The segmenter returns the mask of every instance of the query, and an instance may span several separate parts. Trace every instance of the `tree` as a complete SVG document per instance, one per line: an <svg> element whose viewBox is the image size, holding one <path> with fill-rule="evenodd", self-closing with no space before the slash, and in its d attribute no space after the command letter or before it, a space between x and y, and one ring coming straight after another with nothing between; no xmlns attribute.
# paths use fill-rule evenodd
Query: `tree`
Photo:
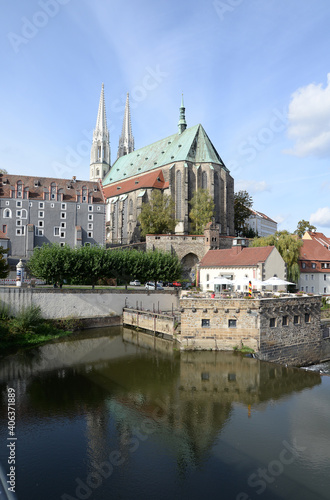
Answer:
<svg viewBox="0 0 330 500"><path fill-rule="evenodd" d="M208 222L210 222L214 214L214 210L215 206L214 202L209 192L205 189L198 189L194 194L194 195L189 203L191 207L189 215L191 221L192 229L192 234L202 234Z"/></svg>
<svg viewBox="0 0 330 500"><path fill-rule="evenodd" d="M270 246L268 245L275 246L285 262L287 266L287 276L288 280L296 283L298 282L300 273L299 268L298 261L300 253L300 249L303 244L303 242L294 235L284 230L269 236L260 238L255 238L252 242L252 247Z"/></svg>
<svg viewBox="0 0 330 500"><path fill-rule="evenodd" d="M298 238L302 238L306 231L316 231L317 228L315 226L310 224L309 222L310 221L300 220L297 225L297 229L294 232L294 234L296 234L300 237Z"/></svg>
<svg viewBox="0 0 330 500"><path fill-rule="evenodd" d="M71 273L71 281L80 284L92 285L93 289L98 280L104 277L108 277L111 272L109 268L109 261L107 253L103 247L97 246L91 246L87 245L73 249L71 251L73 255Z"/></svg>
<svg viewBox="0 0 330 500"><path fill-rule="evenodd" d="M35 248L32 255L27 263L27 267L30 273L34 276L42 279L53 284L58 283L61 285L72 277L74 262L72 249L66 245L63 247L57 244L43 244L42 247Z"/></svg>
<svg viewBox="0 0 330 500"><path fill-rule="evenodd" d="M5 258L4 259L4 254L8 251L1 246L0 247L0 279L4 279L8 276L10 269L10 268Z"/></svg>
<svg viewBox="0 0 330 500"><path fill-rule="evenodd" d="M177 221L175 218L175 205L171 196L163 194L160 190L154 190L151 195L148 203L143 203L141 213L139 217L139 221L141 225L141 234L144 238L148 234L165 234L174 231Z"/></svg>
<svg viewBox="0 0 330 500"><path fill-rule="evenodd" d="M251 209L253 205L253 201L252 198L247 191L242 190L234 194L234 224L236 235L244 234L243 233L247 228L247 221L251 214Z"/></svg>

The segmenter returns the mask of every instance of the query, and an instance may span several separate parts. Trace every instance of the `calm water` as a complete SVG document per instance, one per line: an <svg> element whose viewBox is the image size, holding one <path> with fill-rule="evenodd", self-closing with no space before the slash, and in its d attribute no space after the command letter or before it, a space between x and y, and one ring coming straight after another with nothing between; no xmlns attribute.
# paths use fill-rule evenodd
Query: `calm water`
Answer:
<svg viewBox="0 0 330 500"><path fill-rule="evenodd" d="M121 329L106 329L82 334L71 339L5 357L0 360L0 379L2 399L0 447L3 481L8 471L7 387L15 388L17 401L15 454L16 464L16 492L18 500L127 499L222 499L229 500L278 499L321 500L330 498L330 377L311 370L292 369L228 353L214 352L180 353L171 351L171 343ZM6 498L3 490L0 498Z"/></svg>

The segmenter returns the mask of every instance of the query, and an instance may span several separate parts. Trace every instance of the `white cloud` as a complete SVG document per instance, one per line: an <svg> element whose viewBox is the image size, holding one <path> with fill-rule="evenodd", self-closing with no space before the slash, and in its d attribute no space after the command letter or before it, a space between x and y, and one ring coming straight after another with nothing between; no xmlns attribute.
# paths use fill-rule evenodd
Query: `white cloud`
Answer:
<svg viewBox="0 0 330 500"><path fill-rule="evenodd" d="M330 226L330 207L322 207L324 208L319 208L316 212L311 214L309 219L311 224L315 225L319 225L325 227Z"/></svg>
<svg viewBox="0 0 330 500"><path fill-rule="evenodd" d="M295 141L293 149L284 152L300 157L314 156L321 157L325 157L330 156L330 73L327 74L327 84L325 88L320 84L313 83L299 89L293 93L289 108L288 121L289 119L288 133L289 137Z"/></svg>
<svg viewBox="0 0 330 500"><path fill-rule="evenodd" d="M235 190L236 192L241 191L246 191L251 195L258 193L260 193L266 191L270 191L270 188L268 184L264 181L246 180L239 180L235 182Z"/></svg>

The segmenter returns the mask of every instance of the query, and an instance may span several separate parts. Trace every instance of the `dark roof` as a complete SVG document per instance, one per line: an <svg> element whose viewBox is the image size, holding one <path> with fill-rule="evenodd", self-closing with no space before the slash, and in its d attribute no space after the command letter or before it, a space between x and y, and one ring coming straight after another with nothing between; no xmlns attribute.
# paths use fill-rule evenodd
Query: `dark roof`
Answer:
<svg viewBox="0 0 330 500"><path fill-rule="evenodd" d="M165 182L162 170L158 169L149 173L120 181L103 187L103 190L105 198L109 198L121 195L131 191L144 189L149 188L154 188L163 189L169 186L168 182Z"/></svg>
<svg viewBox="0 0 330 500"><path fill-rule="evenodd" d="M96 182L72 179L67 179L53 178L34 176L28 176L5 174L0 174L0 198L11 198L11 187L17 186L17 182L21 181L23 189L28 189L29 193L29 199L44 200L44 191L49 191L52 183L54 183L63 194L63 201L72 202L76 202L76 194L82 194L82 189L86 188L89 193L93 195L93 203L104 203L105 201L103 195L101 181Z"/></svg>
<svg viewBox="0 0 330 500"><path fill-rule="evenodd" d="M265 262L275 247L273 246L268 246L266 247L249 247L241 249L241 247L234 247L230 249L214 250L209 250L200 262L200 267L212 267L235 266L254 266L262 262Z"/></svg>

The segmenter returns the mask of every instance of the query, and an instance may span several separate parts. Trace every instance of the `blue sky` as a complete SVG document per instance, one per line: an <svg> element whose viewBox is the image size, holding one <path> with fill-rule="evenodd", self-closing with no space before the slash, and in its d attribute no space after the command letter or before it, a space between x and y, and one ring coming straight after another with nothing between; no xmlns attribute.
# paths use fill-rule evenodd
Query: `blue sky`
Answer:
<svg viewBox="0 0 330 500"><path fill-rule="evenodd" d="M183 91L188 125L202 124L235 180L235 191L245 189L252 195L255 209L265 213L279 223L279 228L294 231L300 219L309 220L321 231L330 236L330 95L329 30L330 4L329 0L181 0L136 1L102 0L16 0L2 3L0 56L2 60L0 138L0 167L14 174L88 179L92 131L95 126L101 85L104 81L107 112L113 162L116 157L126 94L130 92L132 123L136 149L176 132L181 95Z"/></svg>

